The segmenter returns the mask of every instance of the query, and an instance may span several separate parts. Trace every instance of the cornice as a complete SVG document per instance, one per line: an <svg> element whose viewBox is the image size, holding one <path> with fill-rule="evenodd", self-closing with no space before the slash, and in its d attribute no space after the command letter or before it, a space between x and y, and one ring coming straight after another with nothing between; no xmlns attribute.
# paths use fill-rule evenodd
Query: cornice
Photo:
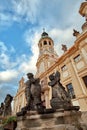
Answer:
<svg viewBox="0 0 87 130"><path fill-rule="evenodd" d="M78 71L78 74L80 77L84 77L82 76L87 75L87 67L85 66L82 70Z"/></svg>

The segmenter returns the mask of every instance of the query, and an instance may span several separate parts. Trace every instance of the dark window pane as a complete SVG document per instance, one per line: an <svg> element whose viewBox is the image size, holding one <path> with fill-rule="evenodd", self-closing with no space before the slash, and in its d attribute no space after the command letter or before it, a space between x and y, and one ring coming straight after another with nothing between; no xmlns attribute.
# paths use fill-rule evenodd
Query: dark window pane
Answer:
<svg viewBox="0 0 87 130"><path fill-rule="evenodd" d="M47 45L47 41L44 41L44 45Z"/></svg>
<svg viewBox="0 0 87 130"><path fill-rule="evenodd" d="M65 65L61 67L62 72L63 71L67 69L67 66Z"/></svg>
<svg viewBox="0 0 87 130"><path fill-rule="evenodd" d="M74 61L77 62L81 59L80 53L79 56L78 54L75 58L74 56Z"/></svg>
<svg viewBox="0 0 87 130"><path fill-rule="evenodd" d="M69 95L71 99L75 98L75 95L73 87L71 83L67 85L66 85Z"/></svg>
<svg viewBox="0 0 87 130"><path fill-rule="evenodd" d="M87 88L87 76L85 76L84 75L83 80Z"/></svg>
<svg viewBox="0 0 87 130"><path fill-rule="evenodd" d="M51 42L49 40L49 45L51 45Z"/></svg>

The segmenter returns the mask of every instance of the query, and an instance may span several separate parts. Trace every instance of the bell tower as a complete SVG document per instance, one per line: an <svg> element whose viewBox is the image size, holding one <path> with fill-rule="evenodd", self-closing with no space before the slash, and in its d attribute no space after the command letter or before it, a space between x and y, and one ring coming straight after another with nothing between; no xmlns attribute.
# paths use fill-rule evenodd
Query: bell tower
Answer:
<svg viewBox="0 0 87 130"><path fill-rule="evenodd" d="M38 43L39 50L39 54L38 59L36 64L37 70L36 76L38 76L36 77L40 76L40 74L44 72L53 64L57 61L58 57L58 56L54 49L54 43L52 39L51 38L50 36L49 38L48 32L47 34L44 30L43 33L42 32L41 37Z"/></svg>

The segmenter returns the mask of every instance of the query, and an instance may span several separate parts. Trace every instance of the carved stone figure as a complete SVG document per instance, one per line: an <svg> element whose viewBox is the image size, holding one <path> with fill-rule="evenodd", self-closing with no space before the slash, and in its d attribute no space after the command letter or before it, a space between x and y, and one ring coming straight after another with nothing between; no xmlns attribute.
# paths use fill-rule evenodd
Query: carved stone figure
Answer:
<svg viewBox="0 0 87 130"><path fill-rule="evenodd" d="M73 36L77 36L76 37L80 34L77 30L73 29Z"/></svg>
<svg viewBox="0 0 87 130"><path fill-rule="evenodd" d="M4 110L4 103L1 103L0 110L0 116L3 116Z"/></svg>
<svg viewBox="0 0 87 130"><path fill-rule="evenodd" d="M28 73L27 76L29 80L25 83L26 85L25 91L25 95L27 102L27 106L28 110L37 110L38 111L41 107L42 109L41 98L41 86L39 82L40 82L39 78L35 79L33 74L32 73Z"/></svg>
<svg viewBox="0 0 87 130"><path fill-rule="evenodd" d="M27 75L28 79L25 84L25 97L27 102L26 106L22 108L20 112L16 113L17 116L22 116L20 115L24 116L25 115L27 111L37 111L39 113L44 113L44 106L42 105L41 96L41 86L39 82L40 82L39 78L34 78L34 75L32 73L28 73Z"/></svg>
<svg viewBox="0 0 87 130"><path fill-rule="evenodd" d="M4 116L7 116L12 114L11 103L13 99L13 97L9 94L7 94L5 99L4 102Z"/></svg>
<svg viewBox="0 0 87 130"><path fill-rule="evenodd" d="M52 87L52 94L51 105L53 109L66 108L72 106L72 104L69 96L65 89L60 82L60 74L57 70L57 72L52 74L49 76L50 82L47 84Z"/></svg>
<svg viewBox="0 0 87 130"><path fill-rule="evenodd" d="M63 44L62 45L62 49L65 53L67 50L67 46Z"/></svg>

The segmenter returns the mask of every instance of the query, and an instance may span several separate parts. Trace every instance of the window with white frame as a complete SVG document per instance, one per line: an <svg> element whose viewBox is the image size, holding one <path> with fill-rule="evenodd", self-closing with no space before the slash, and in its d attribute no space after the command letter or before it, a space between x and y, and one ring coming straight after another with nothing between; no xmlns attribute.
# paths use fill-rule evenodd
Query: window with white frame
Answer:
<svg viewBox="0 0 87 130"><path fill-rule="evenodd" d="M80 61L81 57L81 55L79 54L75 57L74 58L74 62L76 62Z"/></svg>
<svg viewBox="0 0 87 130"><path fill-rule="evenodd" d="M65 65L61 67L62 72L63 71L67 70L67 66Z"/></svg>
<svg viewBox="0 0 87 130"><path fill-rule="evenodd" d="M70 83L66 85L68 93L71 99L74 99L75 97L74 89L73 88L72 83Z"/></svg>

